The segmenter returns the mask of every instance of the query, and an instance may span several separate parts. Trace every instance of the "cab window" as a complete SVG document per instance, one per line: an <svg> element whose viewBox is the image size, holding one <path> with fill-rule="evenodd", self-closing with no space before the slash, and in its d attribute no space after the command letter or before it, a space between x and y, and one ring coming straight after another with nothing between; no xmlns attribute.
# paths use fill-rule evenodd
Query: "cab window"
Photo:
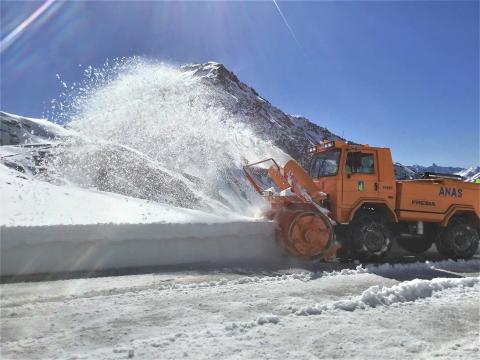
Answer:
<svg viewBox="0 0 480 360"><path fill-rule="evenodd" d="M337 149L319 153L312 159L310 170L310 176L313 178L324 177L329 176L333 176L337 175L340 156L340 150Z"/></svg>
<svg viewBox="0 0 480 360"><path fill-rule="evenodd" d="M348 174L356 173L371 174L375 173L374 154L372 153L350 152L347 154L347 158L345 168L345 172Z"/></svg>

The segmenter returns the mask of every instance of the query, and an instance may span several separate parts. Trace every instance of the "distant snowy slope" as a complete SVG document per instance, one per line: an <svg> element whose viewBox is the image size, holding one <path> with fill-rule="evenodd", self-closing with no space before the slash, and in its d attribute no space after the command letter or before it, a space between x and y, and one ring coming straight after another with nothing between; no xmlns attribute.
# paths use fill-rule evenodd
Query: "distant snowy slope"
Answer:
<svg viewBox="0 0 480 360"><path fill-rule="evenodd" d="M76 186L66 185L57 186L47 182L37 180L29 175L23 175L0 164L0 226L66 225L111 223L124 224L160 222L165 223L220 222L228 219L218 217L206 213L124 196L115 194L80 188Z"/></svg>
<svg viewBox="0 0 480 360"><path fill-rule="evenodd" d="M0 111L0 163L20 172L35 175L44 172L45 168L43 163L49 155L52 147L62 143L69 137L73 135L72 131L45 119L36 119L19 116Z"/></svg>
<svg viewBox="0 0 480 360"><path fill-rule="evenodd" d="M422 174L428 172L432 173L436 173L458 175L464 178L466 181L473 182L480 177L480 166L467 168L466 169L459 167L441 166L434 164L430 166L425 166L417 165L407 166L397 162L394 164L396 175L398 180L404 180L420 178Z"/></svg>
<svg viewBox="0 0 480 360"><path fill-rule="evenodd" d="M478 179L480 179L480 166L476 166L478 167L471 167L455 173L465 178L469 181L473 181L472 182Z"/></svg>
<svg viewBox="0 0 480 360"><path fill-rule="evenodd" d="M409 167L397 162L394 165L395 172L397 179L402 180L410 180L415 179L419 177L419 173L416 172Z"/></svg>
<svg viewBox="0 0 480 360"><path fill-rule="evenodd" d="M41 144L49 143L69 135L69 131L62 127L44 119L36 119L19 116L0 111L0 146L11 145L18 145Z"/></svg>
<svg viewBox="0 0 480 360"><path fill-rule="evenodd" d="M463 170L465 170L464 169L460 167L444 166L438 165L434 163L433 164L429 166L415 165L408 166L410 169L418 173L430 172L439 173L450 174L454 174Z"/></svg>
<svg viewBox="0 0 480 360"><path fill-rule="evenodd" d="M201 201L199 197L194 194L182 180L134 149L118 144L105 143L97 144L81 134L43 119L32 119L6 113L0 112L1 127L3 136L0 148L0 164L36 179L50 182L57 185L69 183L74 184L57 170L59 163L63 168L68 167L71 174L79 173L84 177L91 177L95 180L91 183L76 184L80 187L94 187L101 191L121 194L132 197L191 208ZM68 154L67 149L76 154L75 158L62 155ZM176 194L172 194L174 189L178 190ZM95 134L91 132L90 136L94 138Z"/></svg>

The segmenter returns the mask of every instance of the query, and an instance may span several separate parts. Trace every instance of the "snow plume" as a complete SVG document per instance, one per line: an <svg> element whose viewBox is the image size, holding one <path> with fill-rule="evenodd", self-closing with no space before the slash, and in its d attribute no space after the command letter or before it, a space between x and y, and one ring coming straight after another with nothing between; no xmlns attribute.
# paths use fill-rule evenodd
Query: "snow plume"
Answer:
<svg viewBox="0 0 480 360"><path fill-rule="evenodd" d="M224 216L235 215L254 216L262 202L248 184L242 172L242 166L247 162L269 157L285 160L287 156L279 149L271 144L258 138L249 127L240 121L240 115L234 114L221 105L221 98L226 95L202 82L190 72L176 67L132 57L111 63L98 70L90 67L85 70L85 80L80 84L74 84L57 100L52 102L52 117L58 121L67 121L67 126L78 134L57 149L50 164L59 179L85 186L175 205L203 210Z"/></svg>
<svg viewBox="0 0 480 360"><path fill-rule="evenodd" d="M295 315L318 315L326 311L336 310L353 311L359 309L375 308L381 306L391 306L396 304L416 301L422 299L433 297L437 293L452 290L456 290L461 291L466 288L473 287L480 291L480 278L476 277L468 277L466 278L437 278L430 280L423 280L417 279L405 282L389 287L372 286L364 291L360 296L356 296L346 300L341 300L331 303L314 305L295 310Z"/></svg>

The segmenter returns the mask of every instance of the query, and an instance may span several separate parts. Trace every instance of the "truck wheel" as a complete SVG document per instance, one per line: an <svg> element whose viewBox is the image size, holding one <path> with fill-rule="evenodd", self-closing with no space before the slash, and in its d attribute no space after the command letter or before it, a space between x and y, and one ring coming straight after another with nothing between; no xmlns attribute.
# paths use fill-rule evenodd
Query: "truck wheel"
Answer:
<svg viewBox="0 0 480 360"><path fill-rule="evenodd" d="M424 236L425 237L415 238L410 238L400 237L397 239L397 243L401 248L405 250L413 253L418 254L422 253L426 251L432 246L433 242L431 239Z"/></svg>
<svg viewBox="0 0 480 360"><path fill-rule="evenodd" d="M479 235L476 229L464 221L454 221L441 233L437 240L436 245L439 252L444 256L456 259L458 258L467 259L472 257L477 251L479 244Z"/></svg>
<svg viewBox="0 0 480 360"><path fill-rule="evenodd" d="M351 249L355 257L363 261L376 261L384 258L390 249L392 244L392 237L388 228L380 218L374 215L362 215L352 221L350 228L349 237Z"/></svg>

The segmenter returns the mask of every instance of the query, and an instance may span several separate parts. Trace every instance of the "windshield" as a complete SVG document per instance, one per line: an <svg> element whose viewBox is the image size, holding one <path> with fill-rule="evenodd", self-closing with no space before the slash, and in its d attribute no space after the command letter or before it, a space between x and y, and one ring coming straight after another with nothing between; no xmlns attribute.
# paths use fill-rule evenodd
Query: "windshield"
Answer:
<svg viewBox="0 0 480 360"><path fill-rule="evenodd" d="M340 155L340 150L338 149L320 153L314 156L311 163L310 172L310 176L314 178L319 177L331 176L335 176L338 172L338 167Z"/></svg>

